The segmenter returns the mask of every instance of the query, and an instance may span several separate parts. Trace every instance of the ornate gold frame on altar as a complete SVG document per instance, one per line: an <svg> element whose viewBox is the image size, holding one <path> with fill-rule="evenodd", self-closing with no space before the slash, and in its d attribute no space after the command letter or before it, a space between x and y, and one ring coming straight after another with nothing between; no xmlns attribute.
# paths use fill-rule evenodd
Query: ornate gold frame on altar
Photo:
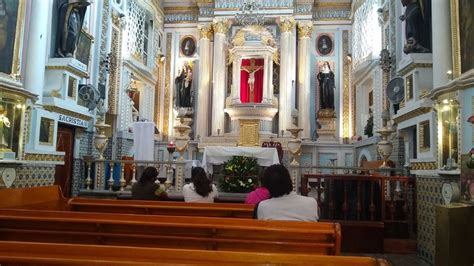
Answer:
<svg viewBox="0 0 474 266"><path fill-rule="evenodd" d="M19 81L21 61L20 56L21 54L23 39L24 20L25 16L25 5L26 1L18 1L16 21L15 24L15 28L13 44L13 52L11 62L11 68L10 73L4 73ZM12 41L9 38L8 32L6 32L7 41L6 39L5 42ZM8 24L8 17L5 17L5 23ZM6 31L11 30L7 28ZM2 22L0 20L0 25ZM3 7L6 8L8 7ZM3 25L6 26L8 25Z"/></svg>
<svg viewBox="0 0 474 266"><path fill-rule="evenodd" d="M240 119L240 133L239 146L259 146L259 120L257 119L250 119L246 120L242 119L241 121Z"/></svg>
<svg viewBox="0 0 474 266"><path fill-rule="evenodd" d="M474 34L472 31L472 24L470 28L468 22L473 20L472 15L474 11L474 2L470 0L451 0L451 20L452 42L453 70L454 78L458 77L462 74L474 69L474 52L471 48L472 43L474 43ZM460 13L461 10L463 14Z"/></svg>

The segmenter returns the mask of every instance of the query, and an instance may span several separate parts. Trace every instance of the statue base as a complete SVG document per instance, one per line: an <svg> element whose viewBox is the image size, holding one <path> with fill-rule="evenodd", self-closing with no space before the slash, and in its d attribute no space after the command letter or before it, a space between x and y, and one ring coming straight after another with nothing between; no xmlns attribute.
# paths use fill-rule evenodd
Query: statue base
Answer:
<svg viewBox="0 0 474 266"><path fill-rule="evenodd" d="M0 160L15 160L16 154L10 150L11 151L0 151Z"/></svg>
<svg viewBox="0 0 474 266"><path fill-rule="evenodd" d="M332 117L334 118L318 118L318 121L320 125L320 127L317 131L318 135L319 135L318 140L318 142L335 142L337 141L336 134L336 118Z"/></svg>

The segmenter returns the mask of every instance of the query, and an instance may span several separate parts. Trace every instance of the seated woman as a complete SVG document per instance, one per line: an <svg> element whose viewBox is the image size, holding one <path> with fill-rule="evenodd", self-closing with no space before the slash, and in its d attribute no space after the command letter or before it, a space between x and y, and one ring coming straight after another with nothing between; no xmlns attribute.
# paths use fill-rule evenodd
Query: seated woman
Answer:
<svg viewBox="0 0 474 266"><path fill-rule="evenodd" d="M276 164L267 168L264 173L264 177L266 180L266 185L270 193L271 198L260 202L255 208L256 218L262 220L285 220L308 221L316 221L319 219L317 202L314 198L298 195L292 191L293 189L292 181L288 170L282 165Z"/></svg>
<svg viewBox="0 0 474 266"><path fill-rule="evenodd" d="M167 198L167 194L163 188L161 188L159 184L155 183L157 179L158 173L157 169L154 167L148 167L144 169L144 170L140 178L137 183L132 186L132 199L137 200L163 200Z"/></svg>
<svg viewBox="0 0 474 266"><path fill-rule="evenodd" d="M267 188L267 185L266 180L264 175L262 173L259 178L260 183L260 187L258 187L253 191L248 194L245 200L246 205L247 204L256 204L263 200L269 199L270 198L270 194Z"/></svg>
<svg viewBox="0 0 474 266"><path fill-rule="evenodd" d="M191 178L192 183L183 186L183 194L185 202L214 202L214 198L218 196L217 189L215 185L211 183L202 167L196 167L192 169Z"/></svg>

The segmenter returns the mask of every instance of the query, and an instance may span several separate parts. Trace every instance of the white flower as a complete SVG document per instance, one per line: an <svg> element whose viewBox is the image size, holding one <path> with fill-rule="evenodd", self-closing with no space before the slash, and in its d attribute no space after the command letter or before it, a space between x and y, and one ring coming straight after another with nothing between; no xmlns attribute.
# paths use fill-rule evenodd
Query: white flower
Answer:
<svg viewBox="0 0 474 266"><path fill-rule="evenodd" d="M250 177L248 180L249 183L252 183L253 181Z"/></svg>

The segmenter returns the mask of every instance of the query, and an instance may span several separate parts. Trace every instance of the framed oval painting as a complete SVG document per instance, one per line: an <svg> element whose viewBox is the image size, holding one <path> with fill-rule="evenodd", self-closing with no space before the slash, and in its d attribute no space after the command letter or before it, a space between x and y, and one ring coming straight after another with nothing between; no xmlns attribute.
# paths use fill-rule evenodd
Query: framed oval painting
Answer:
<svg viewBox="0 0 474 266"><path fill-rule="evenodd" d="M328 34L320 34L317 39L316 44L316 49L319 55L325 56L328 55L332 54L334 45L333 46L333 41L332 37Z"/></svg>
<svg viewBox="0 0 474 266"><path fill-rule="evenodd" d="M194 37L192 36L186 36L182 38L180 42L180 51L181 55L188 57L192 57L195 54L196 50L196 42Z"/></svg>

